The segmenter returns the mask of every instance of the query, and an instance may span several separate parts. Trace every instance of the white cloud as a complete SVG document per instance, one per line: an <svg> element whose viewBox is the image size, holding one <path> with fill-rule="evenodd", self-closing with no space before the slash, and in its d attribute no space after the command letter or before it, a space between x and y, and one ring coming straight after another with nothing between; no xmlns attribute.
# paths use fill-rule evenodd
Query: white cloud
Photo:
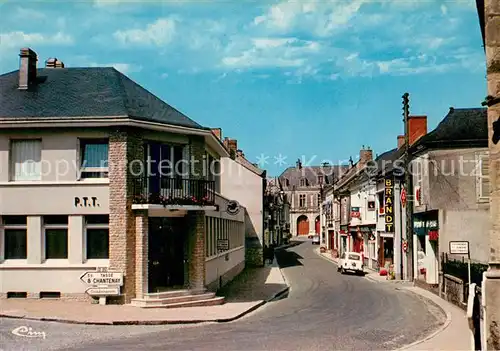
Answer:
<svg viewBox="0 0 500 351"><path fill-rule="evenodd" d="M294 38L251 38L246 49L234 50L235 52L222 58L222 64L228 67L237 68L267 67L271 68L296 67L300 67L304 65L310 55L320 52L320 46L317 42L301 40ZM239 43L241 38L236 39Z"/></svg>
<svg viewBox="0 0 500 351"><path fill-rule="evenodd" d="M12 32L4 33L0 33L0 48L11 48L15 47L20 48L25 46L42 45L69 45L74 43L73 39L70 35L60 32L58 32L52 35L39 33L27 33L20 31L14 31Z"/></svg>
<svg viewBox="0 0 500 351"><path fill-rule="evenodd" d="M143 67L139 65L134 65L126 63L94 63L96 62L88 64L91 67L113 67L120 72L125 74L134 73L142 71Z"/></svg>
<svg viewBox="0 0 500 351"><path fill-rule="evenodd" d="M158 46L169 44L175 36L177 19L173 17L169 17L165 18L161 18L152 23L147 25L145 29L140 29L118 30L113 34L114 38L123 44L151 45Z"/></svg>

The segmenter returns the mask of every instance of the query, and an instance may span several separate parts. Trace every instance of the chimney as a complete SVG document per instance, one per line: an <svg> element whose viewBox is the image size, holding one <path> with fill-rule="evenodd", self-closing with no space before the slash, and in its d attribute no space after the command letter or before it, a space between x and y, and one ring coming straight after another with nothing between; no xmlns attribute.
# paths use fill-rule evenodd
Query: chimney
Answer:
<svg viewBox="0 0 500 351"><path fill-rule="evenodd" d="M241 149L237 149L236 152L237 156L240 157L244 157L244 154L242 150Z"/></svg>
<svg viewBox="0 0 500 351"><path fill-rule="evenodd" d="M298 159L296 163L296 167L299 169L302 169L302 164L300 159Z"/></svg>
<svg viewBox="0 0 500 351"><path fill-rule="evenodd" d="M19 85L18 89L23 90L27 90L30 86L36 82L37 70L37 54L29 48L22 48L20 51L20 56L19 81Z"/></svg>
<svg viewBox="0 0 500 351"><path fill-rule="evenodd" d="M408 118L409 136L409 144L412 145L419 139L423 136L427 134L427 116L409 116Z"/></svg>
<svg viewBox="0 0 500 351"><path fill-rule="evenodd" d="M397 138L397 148L399 149L404 146L405 142L405 136L403 135L399 135Z"/></svg>
<svg viewBox="0 0 500 351"><path fill-rule="evenodd" d="M359 161L360 165L363 165L367 163L368 162L373 160L373 154L372 150L369 147L365 148L364 145L360 151Z"/></svg>
<svg viewBox="0 0 500 351"><path fill-rule="evenodd" d="M212 131L212 133L220 140L222 140L222 129L220 128L214 128L210 130Z"/></svg>
<svg viewBox="0 0 500 351"><path fill-rule="evenodd" d="M64 63L56 58L50 58L46 60L45 64L45 68L64 68Z"/></svg>

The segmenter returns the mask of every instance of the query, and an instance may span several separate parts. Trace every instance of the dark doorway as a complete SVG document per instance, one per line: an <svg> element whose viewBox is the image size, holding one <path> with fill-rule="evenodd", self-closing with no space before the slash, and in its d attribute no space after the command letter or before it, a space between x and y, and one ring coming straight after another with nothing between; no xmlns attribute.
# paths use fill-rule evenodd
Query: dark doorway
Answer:
<svg viewBox="0 0 500 351"><path fill-rule="evenodd" d="M184 288L185 282L185 256L186 249L185 245L187 233L187 229L185 217L149 217L149 242L148 244L149 262L148 266L149 270L149 292L158 292L170 289L179 289Z"/></svg>

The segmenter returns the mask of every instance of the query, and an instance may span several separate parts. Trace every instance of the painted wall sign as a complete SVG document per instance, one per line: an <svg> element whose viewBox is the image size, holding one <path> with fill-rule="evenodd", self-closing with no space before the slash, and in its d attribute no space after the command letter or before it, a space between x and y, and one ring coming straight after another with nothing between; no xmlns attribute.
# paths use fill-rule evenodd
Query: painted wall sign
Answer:
<svg viewBox="0 0 500 351"><path fill-rule="evenodd" d="M230 215L235 215L239 213L240 209L239 203L236 201L232 200L228 202L226 208L227 213L232 214Z"/></svg>
<svg viewBox="0 0 500 351"><path fill-rule="evenodd" d="M394 182L393 178L385 178L385 187L384 196L385 200L384 204L385 220L385 232L394 232Z"/></svg>
<svg viewBox="0 0 500 351"><path fill-rule="evenodd" d="M77 207L100 207L100 205L97 197L74 197L74 206Z"/></svg>
<svg viewBox="0 0 500 351"><path fill-rule="evenodd" d="M469 242L467 241L450 241L449 244L449 253L452 254L468 255L469 253Z"/></svg>

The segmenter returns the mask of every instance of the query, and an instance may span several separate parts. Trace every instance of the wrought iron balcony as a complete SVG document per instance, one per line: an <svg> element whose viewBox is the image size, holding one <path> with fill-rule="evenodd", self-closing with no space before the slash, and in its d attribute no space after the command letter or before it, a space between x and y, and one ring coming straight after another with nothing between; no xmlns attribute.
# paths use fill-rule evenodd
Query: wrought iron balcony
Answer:
<svg viewBox="0 0 500 351"><path fill-rule="evenodd" d="M171 205L211 206L215 205L215 181L200 179L187 179L172 177L141 176L134 178L133 189L134 193L133 204L157 204L166 206Z"/></svg>

